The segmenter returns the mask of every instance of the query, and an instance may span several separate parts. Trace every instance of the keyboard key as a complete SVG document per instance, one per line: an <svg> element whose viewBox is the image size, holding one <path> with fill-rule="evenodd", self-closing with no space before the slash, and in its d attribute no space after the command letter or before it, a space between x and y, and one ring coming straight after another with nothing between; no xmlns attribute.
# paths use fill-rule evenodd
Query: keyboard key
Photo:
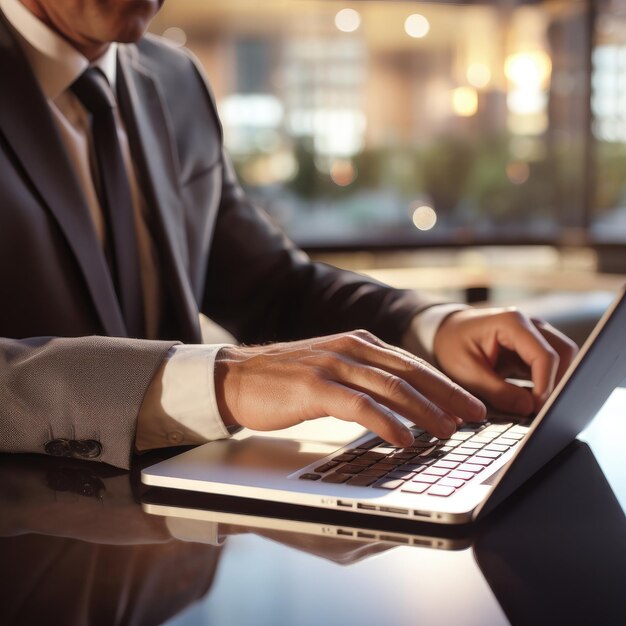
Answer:
<svg viewBox="0 0 626 626"><path fill-rule="evenodd" d="M364 467L359 465L349 464L345 464L347 465L344 465L340 468L340 472L346 474L358 474L364 470Z"/></svg>
<svg viewBox="0 0 626 626"><path fill-rule="evenodd" d="M407 458L402 458L397 455L395 455L385 458L383 462L393 464L397 466L401 465L407 462ZM409 459L413 457L411 456L410 455Z"/></svg>
<svg viewBox="0 0 626 626"><path fill-rule="evenodd" d="M455 448L454 454L463 454L467 456L471 456L475 454L477 451L477 449L471 448L466 448L462 446L456 449Z"/></svg>
<svg viewBox="0 0 626 626"><path fill-rule="evenodd" d="M504 445L508 447L512 447L518 443L518 440L513 439L502 436L503 437L499 437L492 442L494 444Z"/></svg>
<svg viewBox="0 0 626 626"><path fill-rule="evenodd" d="M427 483L432 484L437 482L441 477L433 475L426 475L422 472L412 479L412 482L415 483L419 482L422 483Z"/></svg>
<svg viewBox="0 0 626 626"><path fill-rule="evenodd" d="M524 434L509 432L511 431L508 431L502 435L502 438L506 438L506 439L515 441L516 442L524 438Z"/></svg>
<svg viewBox="0 0 626 626"><path fill-rule="evenodd" d="M419 457L427 457L431 454L436 451L436 446L431 446L427 448L425 448L420 452Z"/></svg>
<svg viewBox="0 0 626 626"><path fill-rule="evenodd" d="M478 457L484 457L488 458L495 459L500 457L502 453L497 451L491 450L481 450L476 453L477 458Z"/></svg>
<svg viewBox="0 0 626 626"><path fill-rule="evenodd" d="M360 457L362 459L366 459L374 461L380 460L387 457L385 456L387 455L373 451L369 451Z"/></svg>
<svg viewBox="0 0 626 626"><path fill-rule="evenodd" d="M330 461L314 469L316 470L313 471L320 473L324 473L336 467L340 464L339 462L331 461Z"/></svg>
<svg viewBox="0 0 626 626"><path fill-rule="evenodd" d="M397 471L393 471L389 473L388 472L387 477L391 479L395 479L408 480L414 477L416 474L415 472Z"/></svg>
<svg viewBox="0 0 626 626"><path fill-rule="evenodd" d="M425 448L431 447L431 444L425 441L416 440L413 444L405 449L408 452L412 452L417 453L421 452Z"/></svg>
<svg viewBox="0 0 626 626"><path fill-rule="evenodd" d="M523 436L527 434L530 427L517 424L511 428L507 432L507 436L510 432L510 434L520 434Z"/></svg>
<svg viewBox="0 0 626 626"><path fill-rule="evenodd" d="M382 480L377 482L372 486L379 488L392 490L400 487L404 485L404 480L393 479L391 480Z"/></svg>
<svg viewBox="0 0 626 626"><path fill-rule="evenodd" d="M332 459L333 461L342 462L349 462L355 459L356 455L344 453L337 456Z"/></svg>
<svg viewBox="0 0 626 626"><path fill-rule="evenodd" d="M463 443L463 448L466 449L470 449L474 450L481 449L484 445L480 443L476 443L472 440L473 441L467 441Z"/></svg>
<svg viewBox="0 0 626 626"><path fill-rule="evenodd" d="M398 448L387 446L377 446L377 447L373 449L373 452L381 453L385 456L387 456L397 451L399 449Z"/></svg>
<svg viewBox="0 0 626 626"><path fill-rule="evenodd" d="M423 433L423 434L419 436L416 440L417 441L424 441L431 444L435 444L439 442L439 438L435 437L428 433Z"/></svg>
<svg viewBox="0 0 626 626"><path fill-rule="evenodd" d="M374 459L370 459L362 457L357 457L350 463L353 465L358 465L364 467L366 467L372 465L376 462Z"/></svg>
<svg viewBox="0 0 626 626"><path fill-rule="evenodd" d="M446 455L446 453L442 451L437 449L428 449L423 453L419 455L419 459L438 459Z"/></svg>
<svg viewBox="0 0 626 626"><path fill-rule="evenodd" d="M306 480L311 480L315 481L320 479L322 477L318 474L312 473L306 473L299 476L299 479Z"/></svg>
<svg viewBox="0 0 626 626"><path fill-rule="evenodd" d="M459 463L459 462L450 461L446 459L444 459L437 461L434 465L434 467L438 467L450 469L454 469L458 467Z"/></svg>
<svg viewBox="0 0 626 626"><path fill-rule="evenodd" d="M510 448L507 446L493 443L486 446L485 445L485 450L492 450L500 452L505 452Z"/></svg>
<svg viewBox="0 0 626 626"><path fill-rule="evenodd" d="M458 454L458 453L455 449L455 452L450 454L446 455L444 460L454 462L462 462L466 461L469 457L471 455L464 455Z"/></svg>
<svg viewBox="0 0 626 626"><path fill-rule="evenodd" d="M412 482L410 483L406 483L401 489L402 492L406 492L410 493L419 494L424 493L428 488L429 490L430 485L425 483L416 483Z"/></svg>
<svg viewBox="0 0 626 626"><path fill-rule="evenodd" d="M471 438L474 434L474 432L461 431L457 431L449 438L452 440L462 441Z"/></svg>
<svg viewBox="0 0 626 626"><path fill-rule="evenodd" d="M486 433L501 433L509 429L514 423L494 423L487 427L483 432Z"/></svg>
<svg viewBox="0 0 626 626"><path fill-rule="evenodd" d="M433 466L430 466L423 470L422 474L438 476L444 476L450 472L450 469Z"/></svg>
<svg viewBox="0 0 626 626"><path fill-rule="evenodd" d="M334 472L326 475L322 478L322 482L324 482L336 484L343 483L354 477L349 474L343 474L338 472Z"/></svg>
<svg viewBox="0 0 626 626"><path fill-rule="evenodd" d="M410 463L408 464L404 464L397 467L398 472L399 471L412 472L416 472L421 471L429 465L425 464L420 464Z"/></svg>
<svg viewBox="0 0 626 626"><path fill-rule="evenodd" d="M349 480L348 480L346 484L358 486L362 486L364 487L369 486L378 480L378 477L358 475L353 477Z"/></svg>
<svg viewBox="0 0 626 626"><path fill-rule="evenodd" d="M376 478L380 478L386 475L389 470L384 469L366 468L357 475L359 476L370 476Z"/></svg>
<svg viewBox="0 0 626 626"><path fill-rule="evenodd" d="M461 471L464 471L474 473L478 473L484 470L484 466L479 464L467 463L463 463L465 464L460 465L458 469Z"/></svg>
<svg viewBox="0 0 626 626"><path fill-rule="evenodd" d="M399 467L394 463L388 463L386 458L384 461L381 461L371 466L377 469L383 469L389 472L392 470L396 469L396 467Z"/></svg>
<svg viewBox="0 0 626 626"><path fill-rule="evenodd" d="M482 432L479 436L476 436L472 438L471 442L475 443L479 443L484 445L492 442L494 438L493 436L482 436Z"/></svg>
<svg viewBox="0 0 626 626"><path fill-rule="evenodd" d="M393 455L394 460L395 459L401 459L405 461L412 459L417 456L415 452L408 452L404 451L406 452L400 452Z"/></svg>
<svg viewBox="0 0 626 626"><path fill-rule="evenodd" d="M449 478L455 478L465 480L469 480L473 478L475 474L471 472L464 471L458 470L454 470L449 474Z"/></svg>
<svg viewBox="0 0 626 626"><path fill-rule="evenodd" d="M431 495L443 497L447 497L451 495L455 492L455 488L449 486L445 486L435 485L428 490L428 494Z"/></svg>
<svg viewBox="0 0 626 626"><path fill-rule="evenodd" d="M345 452L348 454L352 454L356 456L360 456L368 451L364 448L355 448L347 451Z"/></svg>
<svg viewBox="0 0 626 626"><path fill-rule="evenodd" d="M466 422L459 430L458 432L477 432L483 430L488 424L488 422Z"/></svg>
<svg viewBox="0 0 626 626"><path fill-rule="evenodd" d="M461 479L455 478L446 477L441 479L437 485L452 487L456 489L461 487L465 485L465 481Z"/></svg>
<svg viewBox="0 0 626 626"><path fill-rule="evenodd" d="M480 465L485 467L493 463L493 459L489 458L475 456L470 458L469 463L473 464L474 465Z"/></svg>

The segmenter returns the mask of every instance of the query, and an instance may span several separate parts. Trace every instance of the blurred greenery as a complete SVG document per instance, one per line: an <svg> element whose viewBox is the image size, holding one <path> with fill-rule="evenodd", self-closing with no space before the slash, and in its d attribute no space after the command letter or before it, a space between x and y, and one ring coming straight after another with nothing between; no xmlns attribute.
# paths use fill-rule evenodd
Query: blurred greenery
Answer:
<svg viewBox="0 0 626 626"><path fill-rule="evenodd" d="M555 221L561 217L556 214L558 206L570 207L573 216L579 213L574 203L583 202L583 145L545 145L546 138L538 139L541 148L532 159L516 159L511 156L512 137L507 134L491 134L464 138L450 135L441 136L431 143L420 146L402 146L364 150L351 159L357 174L353 182L345 186L336 185L320 165L310 143L298 142L293 149L298 166L296 175L282 186L301 201L325 205L330 211L335 201L357 229L361 219L364 223L371 209L363 200L365 194L391 190L397 198L421 199L432 204L440 218L452 226L473 226L477 223L514 226L527 223L531 219L538 223ZM603 165L602 183L598 189L600 206L611 207L625 195L626 147L604 144L599 160ZM254 154L236 160L236 167L241 171L248 159L254 159ZM394 215L406 221L410 213L405 210ZM359 213L359 200L364 208Z"/></svg>

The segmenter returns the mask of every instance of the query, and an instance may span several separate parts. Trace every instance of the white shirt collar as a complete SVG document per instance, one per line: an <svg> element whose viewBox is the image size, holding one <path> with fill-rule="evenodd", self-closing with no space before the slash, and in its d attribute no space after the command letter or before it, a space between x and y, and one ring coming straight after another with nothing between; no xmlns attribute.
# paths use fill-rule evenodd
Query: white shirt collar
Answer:
<svg viewBox="0 0 626 626"><path fill-rule="evenodd" d="M46 99L54 100L66 90L90 65L90 61L64 39L35 16L18 0L0 0L0 8L11 25L18 33L23 50L27 57ZM107 78L111 86L115 88L116 74L117 43L112 43L101 57L91 63L92 66L100 68Z"/></svg>

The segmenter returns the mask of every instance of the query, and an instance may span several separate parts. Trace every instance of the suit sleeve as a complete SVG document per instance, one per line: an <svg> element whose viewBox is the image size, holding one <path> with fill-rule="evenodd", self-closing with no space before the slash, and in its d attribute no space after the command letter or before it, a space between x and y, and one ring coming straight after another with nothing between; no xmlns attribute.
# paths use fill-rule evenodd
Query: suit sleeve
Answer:
<svg viewBox="0 0 626 626"><path fill-rule="evenodd" d="M288 239L266 214L249 201L237 181L228 157L224 154L222 197L209 264L203 305L204 312L243 342L257 343L280 340L291 340L364 328L390 343L400 345L404 333L415 316L436 303L422 294L393 288L363 276L312 261ZM417 354L425 356L426 351L417 346Z"/></svg>
<svg viewBox="0 0 626 626"><path fill-rule="evenodd" d="M92 336L77 338L56 338L44 337L19 340L0 338L0 452L43 453L102 461L125 469L129 468L134 445L137 416L147 389L157 369L174 343L113 338Z"/></svg>

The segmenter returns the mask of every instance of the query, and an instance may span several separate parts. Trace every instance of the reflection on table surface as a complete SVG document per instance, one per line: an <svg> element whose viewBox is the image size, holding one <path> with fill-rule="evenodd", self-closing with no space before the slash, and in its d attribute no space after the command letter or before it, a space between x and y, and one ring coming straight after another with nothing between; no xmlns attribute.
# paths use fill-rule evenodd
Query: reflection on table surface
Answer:
<svg viewBox="0 0 626 626"><path fill-rule="evenodd" d="M408 522L218 497L157 491L142 492L136 472L128 474L99 465L28 456L0 455L0 624L172 624L284 625L351 624L625 624L626 604L622 589L626 577L625 462L616 441L626 441L625 393L617 393L583 436L589 443L574 442L493 514L477 525L453 530Z"/></svg>

